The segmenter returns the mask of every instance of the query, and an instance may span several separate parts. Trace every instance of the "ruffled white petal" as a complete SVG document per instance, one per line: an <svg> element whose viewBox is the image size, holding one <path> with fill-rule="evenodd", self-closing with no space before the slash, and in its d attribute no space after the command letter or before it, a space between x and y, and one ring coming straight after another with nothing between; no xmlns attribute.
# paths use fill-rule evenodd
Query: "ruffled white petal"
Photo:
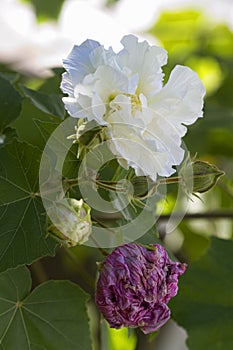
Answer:
<svg viewBox="0 0 233 350"><path fill-rule="evenodd" d="M90 121L94 119L91 106L91 99L87 96L80 94L78 99L73 97L65 97L62 99L65 105L65 107L70 115L75 118L84 118Z"/></svg>
<svg viewBox="0 0 233 350"><path fill-rule="evenodd" d="M63 72L62 79L61 86L60 86L63 92L67 94L72 97L74 96L74 88L72 82L71 82L69 74L66 71L64 74Z"/></svg>
<svg viewBox="0 0 233 350"><path fill-rule="evenodd" d="M175 135L182 137L186 133L186 129L182 124L189 125L195 122L197 118L201 118L203 114L202 110L203 106L203 98L205 94L205 89L197 74L187 67L177 65L172 71L168 82L159 93L158 92L150 102L150 107L159 115L161 120L165 121L165 130L168 125L170 125L169 130L173 129Z"/></svg>
<svg viewBox="0 0 233 350"><path fill-rule="evenodd" d="M96 71L95 75L96 82L94 86L95 92L99 94L104 102L108 103L117 95L122 93L126 93L133 94L136 89L138 80L137 77L128 78L127 76L120 71L113 68L109 66L100 66Z"/></svg>
<svg viewBox="0 0 233 350"><path fill-rule="evenodd" d="M67 58L63 60L63 65L67 72L69 73L71 81L72 81L73 85L75 85L82 82L83 78L88 74L92 72L94 72L94 68L90 59L90 55L92 51L96 48L100 46L100 45L97 41L91 40L87 40L84 42L79 46L75 45L71 52Z"/></svg>
<svg viewBox="0 0 233 350"><path fill-rule="evenodd" d="M100 96L98 94L94 94L93 98L92 99L92 107L93 119L97 121L98 124L103 125L107 125L107 124L103 117L106 111L106 108L104 103Z"/></svg>
<svg viewBox="0 0 233 350"><path fill-rule="evenodd" d="M136 120L132 116L130 103L124 102L124 97L123 95L119 104L119 95L118 98L118 105L121 106L121 110L116 110L109 116L107 120L109 124L109 132L111 143L111 149L113 153L126 161L127 165L133 167L138 176L142 175L149 176L155 181L158 174L162 176L169 176L176 171L171 167L174 163L173 158L165 147L157 140L152 141L142 137L142 135L144 128L143 117ZM160 149L157 146L159 143Z"/></svg>
<svg viewBox="0 0 233 350"><path fill-rule="evenodd" d="M148 97L153 96L156 92L160 90L162 86L162 80L163 76L161 66L165 65L167 61L167 51L159 47L154 46L150 46L146 41L139 43L137 38L132 35L126 35L121 41L124 47L124 49L118 53L117 57L117 61L121 68L126 67L130 69L133 74L137 73L139 76L139 81L137 89L137 93L144 92L142 93Z"/></svg>

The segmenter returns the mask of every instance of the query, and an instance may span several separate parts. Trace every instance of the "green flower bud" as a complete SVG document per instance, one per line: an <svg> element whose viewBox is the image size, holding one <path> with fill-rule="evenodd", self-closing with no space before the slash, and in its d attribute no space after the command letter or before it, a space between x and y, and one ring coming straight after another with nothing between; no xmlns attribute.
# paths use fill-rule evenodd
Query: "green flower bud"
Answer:
<svg viewBox="0 0 233 350"><path fill-rule="evenodd" d="M91 232L92 225L90 213L90 208L83 200L79 200L68 198L55 204L48 213L52 223L48 229L49 233L53 235L57 239L63 243L65 243L69 246L74 246L78 244L81 244L88 240L88 238Z"/></svg>
<svg viewBox="0 0 233 350"><path fill-rule="evenodd" d="M98 125L95 121L90 121L92 122L80 122L78 126L75 126L75 134L69 136L68 139L74 139L73 143L78 143L79 145L78 158L79 158L85 149L88 149L99 143L104 140L105 136L105 128L102 126Z"/></svg>
<svg viewBox="0 0 233 350"><path fill-rule="evenodd" d="M148 197L153 194L156 190L157 188L157 184L148 177L142 176L138 177L136 177L131 180L131 184L133 185L134 197L135 198L140 199L144 199Z"/></svg>
<svg viewBox="0 0 233 350"><path fill-rule="evenodd" d="M216 166L203 161L197 160L192 161L189 159L184 162L184 163L180 173L182 179L187 192L197 193L195 192L202 193L207 192L215 186L220 176L224 175L224 172L220 170Z"/></svg>

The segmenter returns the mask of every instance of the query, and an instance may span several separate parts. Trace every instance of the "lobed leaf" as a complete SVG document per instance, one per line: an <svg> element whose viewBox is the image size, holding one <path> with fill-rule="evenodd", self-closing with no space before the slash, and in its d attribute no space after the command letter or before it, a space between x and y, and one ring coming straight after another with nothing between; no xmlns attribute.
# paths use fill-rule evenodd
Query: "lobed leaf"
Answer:
<svg viewBox="0 0 233 350"><path fill-rule="evenodd" d="M12 269L0 274L0 349L14 350L18 349L27 350L37 350L41 349L52 350L91 350L91 345L87 313L85 304L87 300L87 295L76 285L67 281L50 281L40 285L30 293L31 285L31 280L29 272L25 267L20 267L16 269Z"/></svg>
<svg viewBox="0 0 233 350"><path fill-rule="evenodd" d="M40 198L39 193L38 177L40 160L41 155L38 149L27 144L18 142L16 140L0 149L0 271L23 264L28 264L42 256L54 254L56 243L51 239L45 237L45 224L46 218L45 211Z"/></svg>

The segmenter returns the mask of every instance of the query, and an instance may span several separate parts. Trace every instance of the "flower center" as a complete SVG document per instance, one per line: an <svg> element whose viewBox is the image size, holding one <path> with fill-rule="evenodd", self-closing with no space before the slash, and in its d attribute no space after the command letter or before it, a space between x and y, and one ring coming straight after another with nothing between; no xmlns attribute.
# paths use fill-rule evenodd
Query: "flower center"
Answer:
<svg viewBox="0 0 233 350"><path fill-rule="evenodd" d="M130 97L131 101L131 112L134 117L137 111L143 112L142 111L142 107L141 102L138 95L128 94L127 93L123 95L126 95L124 96Z"/></svg>
<svg viewBox="0 0 233 350"><path fill-rule="evenodd" d="M136 112L138 111L142 112L142 104L138 95L134 94L124 93L121 94L129 98L130 98L131 114L133 116L135 116ZM110 105L109 112L108 110L106 114L113 112L117 110L122 110L122 103L120 100L119 102L114 99L118 96L113 94L109 96L109 100L108 105ZM113 105L111 105L110 104L113 100Z"/></svg>

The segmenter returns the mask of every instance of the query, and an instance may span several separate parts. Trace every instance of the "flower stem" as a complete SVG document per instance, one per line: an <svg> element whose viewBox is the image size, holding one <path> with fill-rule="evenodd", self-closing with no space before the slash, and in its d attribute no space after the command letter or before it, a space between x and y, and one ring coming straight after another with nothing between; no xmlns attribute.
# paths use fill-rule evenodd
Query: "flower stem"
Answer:
<svg viewBox="0 0 233 350"><path fill-rule="evenodd" d="M76 256L69 248L63 245L63 248L65 252L69 258L78 269L78 271L80 276L91 289L92 290L96 289L95 288L95 281L93 277L92 279L92 276L88 274L86 270L84 269L83 268Z"/></svg>
<svg viewBox="0 0 233 350"><path fill-rule="evenodd" d="M157 181L158 185L163 184L165 184L178 183L182 181L182 177L171 177L169 178L164 178Z"/></svg>

